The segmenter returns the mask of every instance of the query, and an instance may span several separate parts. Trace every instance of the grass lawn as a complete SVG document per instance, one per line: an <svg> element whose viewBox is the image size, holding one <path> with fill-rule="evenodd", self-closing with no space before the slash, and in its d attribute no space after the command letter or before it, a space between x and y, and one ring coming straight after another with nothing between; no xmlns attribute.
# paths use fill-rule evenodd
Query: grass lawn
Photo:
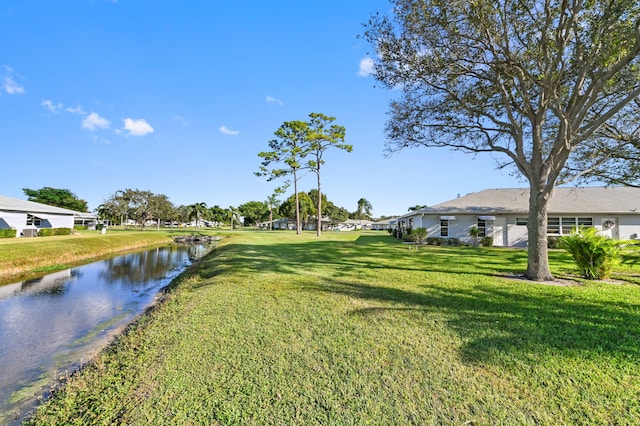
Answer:
<svg viewBox="0 0 640 426"><path fill-rule="evenodd" d="M586 282L572 286L547 285L503 278L498 275L526 270L526 251L464 247L427 247L413 251L382 233L326 233L319 239L309 233L299 237L287 232L237 232L201 262L198 268L177 281L168 300L142 319L44 405L31 420L32 424L415 424L487 425L504 424L640 424L640 287L635 276L631 282L602 283ZM553 272L565 276L576 269L567 253L553 252L550 259ZM622 268L626 274L638 274L640 267L632 264Z"/></svg>

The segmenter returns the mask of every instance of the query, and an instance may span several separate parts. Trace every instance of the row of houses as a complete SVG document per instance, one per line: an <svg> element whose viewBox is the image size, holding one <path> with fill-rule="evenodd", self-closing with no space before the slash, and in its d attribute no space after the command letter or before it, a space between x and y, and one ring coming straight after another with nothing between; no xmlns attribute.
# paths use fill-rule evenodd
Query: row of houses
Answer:
<svg viewBox="0 0 640 426"><path fill-rule="evenodd" d="M403 233L410 228L426 228L429 237L452 238L470 242L469 230L477 226L481 237L492 237L494 246L523 247L527 246L527 231L529 190L520 188L488 189L408 213L391 220L377 222L349 219L333 226L327 218L322 220L322 230L349 231L360 229L373 230L395 229ZM557 187L548 209L548 236L560 236L569 234L577 226L595 227L601 234L611 238L627 240L640 238L640 188L622 187L591 187L576 188ZM95 215L7 197L0 196L0 228L15 228L17 237L35 235L40 228L73 228L75 224L94 226L97 220ZM288 219L279 219L273 222L273 229L295 229L295 221ZM315 220L305 225L305 229L315 230ZM270 223L266 222L260 225L267 229Z"/></svg>
<svg viewBox="0 0 640 426"><path fill-rule="evenodd" d="M22 200L4 196L0 196L0 229L16 229L16 237L33 236L37 235L38 231L43 228L66 228L73 229L75 225L84 225L90 227L95 226L97 222L97 216L93 214L66 209L29 201Z"/></svg>
<svg viewBox="0 0 640 426"><path fill-rule="evenodd" d="M527 230L529 197L529 189L512 188L510 189L488 189L408 213L393 220L391 226L401 232L410 228L426 228L429 237L454 238L470 242L469 230L473 227L477 227L481 237L492 237L494 246L517 247L526 247L528 234ZM561 236L570 234L577 226L595 227L601 234L611 238L625 240L638 239L640 235L640 188L622 187L557 187L549 204L547 230L549 236Z"/></svg>

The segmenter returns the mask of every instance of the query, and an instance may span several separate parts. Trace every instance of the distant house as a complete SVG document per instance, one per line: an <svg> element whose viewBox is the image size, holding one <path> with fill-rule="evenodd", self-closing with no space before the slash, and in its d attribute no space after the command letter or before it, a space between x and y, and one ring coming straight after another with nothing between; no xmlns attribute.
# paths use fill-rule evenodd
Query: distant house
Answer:
<svg viewBox="0 0 640 426"><path fill-rule="evenodd" d="M396 222L396 218L389 218L391 219L387 219L371 223L371 229L374 230L385 230L392 229L393 224Z"/></svg>
<svg viewBox="0 0 640 426"><path fill-rule="evenodd" d="M409 228L427 228L428 237L456 238L470 243L469 230L474 226L478 228L481 236L492 237L495 246L523 247L527 246L527 232L529 189L488 189L415 211L397 218L393 228L403 231ZM640 189L627 187L591 187L575 188L557 187L548 209L548 236L568 235L577 226L595 227L603 235L618 239L638 239L640 234Z"/></svg>
<svg viewBox="0 0 640 426"><path fill-rule="evenodd" d="M7 228L16 229L16 237L27 236L35 236L40 228L66 228L73 229L76 220L86 223L90 220L91 214L47 205L3 196L0 196L0 229ZM94 222L96 218L94 214L93 218Z"/></svg>

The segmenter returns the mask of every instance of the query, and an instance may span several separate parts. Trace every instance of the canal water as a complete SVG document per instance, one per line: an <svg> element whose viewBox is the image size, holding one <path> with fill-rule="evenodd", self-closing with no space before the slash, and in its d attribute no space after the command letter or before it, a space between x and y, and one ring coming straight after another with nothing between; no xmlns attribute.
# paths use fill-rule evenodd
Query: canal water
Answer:
<svg viewBox="0 0 640 426"><path fill-rule="evenodd" d="M19 420L39 402L58 382L90 360L91 356L111 339L115 331L127 324L155 301L159 291L188 267L192 261L206 253L207 247L203 245L174 245L124 255L57 272L38 278L0 286L0 425L19 424Z"/></svg>

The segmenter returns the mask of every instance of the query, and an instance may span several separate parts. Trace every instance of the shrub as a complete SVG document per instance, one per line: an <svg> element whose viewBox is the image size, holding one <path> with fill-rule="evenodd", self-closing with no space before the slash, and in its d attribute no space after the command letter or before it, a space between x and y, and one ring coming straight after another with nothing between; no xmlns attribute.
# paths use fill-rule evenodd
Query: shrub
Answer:
<svg viewBox="0 0 640 426"><path fill-rule="evenodd" d="M0 238L15 238L17 234L17 233L16 229L11 229L8 228L4 229L0 229Z"/></svg>
<svg viewBox="0 0 640 426"><path fill-rule="evenodd" d="M70 235L71 233L71 229L69 228L42 228L38 230L38 236L42 236L43 237L47 236L62 235Z"/></svg>
<svg viewBox="0 0 640 426"><path fill-rule="evenodd" d="M428 237L426 240L427 244L430 245L440 246L444 244L445 240L444 238L440 237Z"/></svg>
<svg viewBox="0 0 640 426"><path fill-rule="evenodd" d="M561 247L559 247L559 243L560 237L550 236L549 236L547 238L547 247L550 249L556 249Z"/></svg>
<svg viewBox="0 0 640 426"><path fill-rule="evenodd" d="M421 245L425 244L425 243L427 239L427 232L426 228L419 227L414 230L412 236L413 234L413 240L416 244Z"/></svg>
<svg viewBox="0 0 640 426"><path fill-rule="evenodd" d="M493 237L488 236L484 236L480 241L480 244L485 247L492 247L494 242Z"/></svg>
<svg viewBox="0 0 640 426"><path fill-rule="evenodd" d="M398 236L398 230L395 228L394 228L391 233L394 238L397 238Z"/></svg>
<svg viewBox="0 0 640 426"><path fill-rule="evenodd" d="M559 238L559 247L567 251L571 254L583 277L598 280L610 277L614 266L619 262L621 247L621 241L610 239L596 233L596 228L591 228L581 227L575 231L572 235Z"/></svg>
<svg viewBox="0 0 640 426"><path fill-rule="evenodd" d="M469 237L470 235L472 242L472 244L475 248L478 244L478 243L480 232L479 228L475 226L474 226L469 229Z"/></svg>
<svg viewBox="0 0 640 426"><path fill-rule="evenodd" d="M77 230L87 230L88 228L88 226L84 225L74 225L74 229Z"/></svg>
<svg viewBox="0 0 640 426"><path fill-rule="evenodd" d="M407 231L402 234L402 237L403 241L409 242L413 242L414 240L413 231L409 229L407 229Z"/></svg>

